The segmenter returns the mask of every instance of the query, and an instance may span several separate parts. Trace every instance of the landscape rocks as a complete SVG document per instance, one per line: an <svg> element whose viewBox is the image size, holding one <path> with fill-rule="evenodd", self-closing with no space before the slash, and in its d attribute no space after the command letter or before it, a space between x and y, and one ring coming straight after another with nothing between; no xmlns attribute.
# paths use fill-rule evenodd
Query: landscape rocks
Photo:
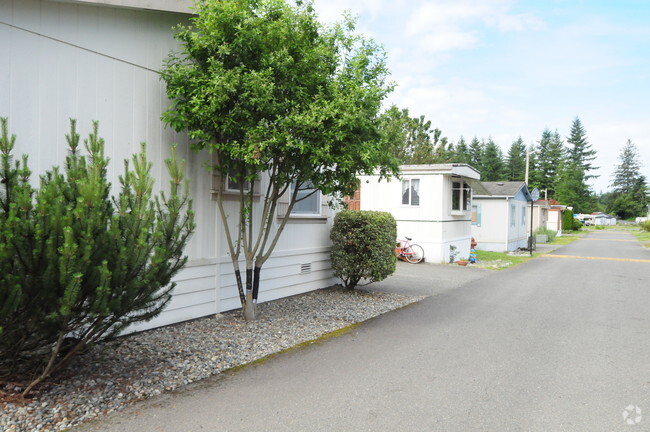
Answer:
<svg viewBox="0 0 650 432"><path fill-rule="evenodd" d="M368 319L416 301L422 298L388 293L330 288L258 305L258 320L245 323L239 310L122 337L114 341L96 346L80 357L65 370L34 390L32 399L21 400L18 396L23 389L18 383L0 383L0 430L5 432L60 431L88 420L118 410L127 405L220 373L228 369L251 362L303 342L316 339L325 334Z"/></svg>

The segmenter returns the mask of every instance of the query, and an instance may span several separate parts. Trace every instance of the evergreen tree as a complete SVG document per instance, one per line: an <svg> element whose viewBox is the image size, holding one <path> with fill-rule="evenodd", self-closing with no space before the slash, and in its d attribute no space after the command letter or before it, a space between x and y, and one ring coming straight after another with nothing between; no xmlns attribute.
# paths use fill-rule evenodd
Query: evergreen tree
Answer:
<svg viewBox="0 0 650 432"><path fill-rule="evenodd" d="M466 142L462 136L461 136L455 146L454 153L454 158L453 162L459 163L463 163L472 165L472 161L469 148Z"/></svg>
<svg viewBox="0 0 650 432"><path fill-rule="evenodd" d="M555 193L560 168L564 161L565 153L563 142L558 132L552 133L548 128L543 131L537 151L537 164L536 169L539 176L539 188L547 191L549 197L553 198Z"/></svg>
<svg viewBox="0 0 650 432"><path fill-rule="evenodd" d="M511 145L508 151L505 162L505 169L507 173L506 178L509 181L523 181L525 177L526 161L526 147L521 136L511 144Z"/></svg>
<svg viewBox="0 0 650 432"><path fill-rule="evenodd" d="M642 166L637 148L629 139L623 147L619 156L619 164L616 169L612 183L614 195L614 201L610 210L615 213L620 217L625 219L637 216L645 216L647 213L647 207L649 203L647 179L640 172Z"/></svg>
<svg viewBox="0 0 650 432"><path fill-rule="evenodd" d="M480 141L475 136L470 143L469 147L470 165L477 169L477 170L482 171L482 162L481 158L482 158L484 144Z"/></svg>
<svg viewBox="0 0 650 432"><path fill-rule="evenodd" d="M573 213L590 213L597 210L596 200L591 190L585 181L585 176L582 167L571 161L567 161L561 167L554 198L563 204L573 206Z"/></svg>
<svg viewBox="0 0 650 432"><path fill-rule="evenodd" d="M53 169L42 176L38 191L30 187L26 160L12 167L10 161L14 139L7 134L6 119L2 119L2 134L0 141L3 183L0 187L0 253L3 272L0 276L0 327L4 328L0 342L0 379L28 376L32 381L23 392L25 396L37 384L62 367L89 344L117 335L129 324L149 320L161 312L171 298L171 279L184 265L183 249L193 228L193 217L182 166L177 163L174 151L167 163L170 176L171 194L157 197L152 194L151 163L147 161L144 151L133 157L133 170L125 160L125 173L120 179L122 187L118 197L109 198L110 185L105 178L108 160L104 155L104 143L97 133L97 122L85 143L88 156L82 156L74 120L67 138L70 153L66 159L64 170Z"/></svg>
<svg viewBox="0 0 650 432"><path fill-rule="evenodd" d="M599 176L589 175L589 172L599 168L593 166L592 163L596 157L596 152L588 142L587 140L586 133L579 118L577 116L571 125L570 135L567 139L568 154L567 155L569 162L575 165L583 171L585 181Z"/></svg>
<svg viewBox="0 0 650 432"><path fill-rule="evenodd" d="M502 151L498 145L490 138L489 138L484 148L481 159L482 163L481 178L482 181L499 181L504 179L504 164Z"/></svg>

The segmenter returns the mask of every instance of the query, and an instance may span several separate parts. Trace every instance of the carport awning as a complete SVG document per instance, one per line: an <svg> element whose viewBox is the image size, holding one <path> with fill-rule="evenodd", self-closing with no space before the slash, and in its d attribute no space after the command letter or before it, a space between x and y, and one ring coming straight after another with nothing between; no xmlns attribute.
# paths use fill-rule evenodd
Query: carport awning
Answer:
<svg viewBox="0 0 650 432"><path fill-rule="evenodd" d="M475 195L486 195L490 196L492 195L483 185L479 180L466 178L465 180L470 186L473 190Z"/></svg>

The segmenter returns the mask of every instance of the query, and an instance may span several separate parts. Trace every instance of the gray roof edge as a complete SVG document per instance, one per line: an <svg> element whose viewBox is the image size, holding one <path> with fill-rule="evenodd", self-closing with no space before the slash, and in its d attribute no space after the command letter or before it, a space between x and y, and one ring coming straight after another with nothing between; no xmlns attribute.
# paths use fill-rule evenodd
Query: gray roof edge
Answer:
<svg viewBox="0 0 650 432"><path fill-rule="evenodd" d="M146 10L151 10L167 12L179 13L188 15L193 14L194 1L190 0L46 0L52 2L52 1L57 2L81 4L104 6L120 8L126 8Z"/></svg>

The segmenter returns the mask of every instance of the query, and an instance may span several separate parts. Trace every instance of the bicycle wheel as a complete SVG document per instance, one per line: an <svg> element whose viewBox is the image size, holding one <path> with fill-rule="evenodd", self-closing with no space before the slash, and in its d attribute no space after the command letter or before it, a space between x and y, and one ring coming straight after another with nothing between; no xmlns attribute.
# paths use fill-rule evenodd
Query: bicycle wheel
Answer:
<svg viewBox="0 0 650 432"><path fill-rule="evenodd" d="M416 244L413 244L403 250L403 255L408 262L415 264L421 262L424 257L424 252L422 247Z"/></svg>

